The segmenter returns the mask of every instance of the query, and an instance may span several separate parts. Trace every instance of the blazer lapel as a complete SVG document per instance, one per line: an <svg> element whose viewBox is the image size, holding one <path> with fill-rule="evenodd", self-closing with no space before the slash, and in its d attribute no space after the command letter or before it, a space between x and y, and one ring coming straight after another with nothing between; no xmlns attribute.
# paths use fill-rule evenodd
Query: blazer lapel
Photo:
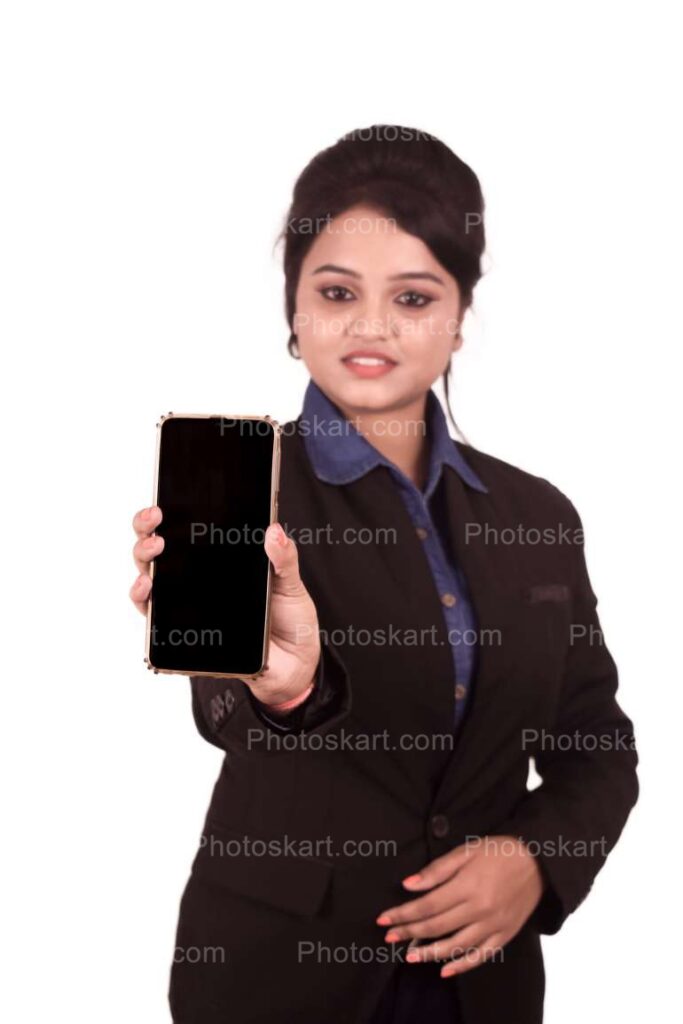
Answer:
<svg viewBox="0 0 683 1024"><path fill-rule="evenodd" d="M387 652L387 658L398 656L404 661L415 658L423 665L428 658L429 670L421 673L416 671L414 685L416 692L412 696L412 716L407 729L422 734L449 731L454 708L454 680L453 663L440 602L428 562L412 521L398 490L383 466L357 482L354 489L354 500L360 504L354 510L356 519L373 525L376 530L387 530L386 541L375 544L373 551L383 562L395 585L401 603L400 621L406 627L425 637L435 627L440 641L427 648L409 647L402 653ZM396 763L403 776L405 789L414 793L417 807L424 804L427 775L414 771L414 751L389 750L388 754ZM438 773L445 757L443 749L435 747L431 752L420 750L420 761L432 760L431 774ZM389 680L389 692L394 684Z"/></svg>
<svg viewBox="0 0 683 1024"><path fill-rule="evenodd" d="M445 466L444 474L452 553L466 578L477 619L479 639L476 665L468 710L460 727L455 746L441 779L436 799L437 805L444 806L465 785L468 770L478 771L490 760L492 731L492 705L496 706L496 715L504 716L505 699L509 699L506 690L506 647L504 640L509 624L506 613L508 608L504 587L515 557L501 545L489 543L486 534L486 525L498 526L492 496L474 491L466 486L456 472Z"/></svg>

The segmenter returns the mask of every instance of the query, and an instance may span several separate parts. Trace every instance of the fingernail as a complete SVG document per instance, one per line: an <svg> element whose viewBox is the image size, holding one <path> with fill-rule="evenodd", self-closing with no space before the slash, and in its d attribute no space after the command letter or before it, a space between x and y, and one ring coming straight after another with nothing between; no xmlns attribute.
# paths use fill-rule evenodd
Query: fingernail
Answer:
<svg viewBox="0 0 683 1024"><path fill-rule="evenodd" d="M389 915L383 912L376 920L377 925L389 925L392 923Z"/></svg>
<svg viewBox="0 0 683 1024"><path fill-rule="evenodd" d="M146 520L150 518L151 510L150 508L145 508L141 513L141 517Z"/></svg>
<svg viewBox="0 0 683 1024"><path fill-rule="evenodd" d="M388 932L385 936L385 941L391 943L399 941L400 937L399 933L393 930Z"/></svg>
<svg viewBox="0 0 683 1024"><path fill-rule="evenodd" d="M412 963L419 962L420 958L419 953L413 950L409 950L406 955L406 961Z"/></svg>
<svg viewBox="0 0 683 1024"><path fill-rule="evenodd" d="M414 874L407 877L403 880L403 885L410 886L418 884L422 881L421 874Z"/></svg>

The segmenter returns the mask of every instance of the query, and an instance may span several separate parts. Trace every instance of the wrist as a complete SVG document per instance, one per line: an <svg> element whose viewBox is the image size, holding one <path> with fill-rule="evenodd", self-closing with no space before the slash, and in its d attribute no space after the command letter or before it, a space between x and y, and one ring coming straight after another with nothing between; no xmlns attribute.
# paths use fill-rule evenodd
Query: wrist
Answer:
<svg viewBox="0 0 683 1024"><path fill-rule="evenodd" d="M315 687L319 663L319 658L317 663L307 672L305 677L307 680L306 684L292 695L288 695L286 690L282 695L278 695L277 699L261 699L261 703L268 712L285 715L290 711L304 703L309 698Z"/></svg>
<svg viewBox="0 0 683 1024"><path fill-rule="evenodd" d="M547 878L538 857L533 854L525 842L520 839L519 842L520 849L526 857L530 876L537 890L537 902L539 901L547 887Z"/></svg>
<svg viewBox="0 0 683 1024"><path fill-rule="evenodd" d="M264 702L264 706L267 711L276 714L287 713L300 705L306 701L314 689L314 681L310 681L312 682L298 695L283 702L275 703L268 703Z"/></svg>

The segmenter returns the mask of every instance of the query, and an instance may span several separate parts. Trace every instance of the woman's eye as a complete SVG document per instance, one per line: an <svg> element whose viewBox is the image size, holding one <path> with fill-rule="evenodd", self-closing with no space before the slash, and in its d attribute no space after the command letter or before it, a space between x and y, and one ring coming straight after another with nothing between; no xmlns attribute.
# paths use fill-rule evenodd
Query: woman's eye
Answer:
<svg viewBox="0 0 683 1024"><path fill-rule="evenodd" d="M403 293L397 298L397 302L403 305L415 308L421 308L427 305L433 301L431 297L415 291L408 291Z"/></svg>
<svg viewBox="0 0 683 1024"><path fill-rule="evenodd" d="M324 297L336 302L347 301L353 297L352 292L346 287L338 285L334 285L321 289L320 292Z"/></svg>

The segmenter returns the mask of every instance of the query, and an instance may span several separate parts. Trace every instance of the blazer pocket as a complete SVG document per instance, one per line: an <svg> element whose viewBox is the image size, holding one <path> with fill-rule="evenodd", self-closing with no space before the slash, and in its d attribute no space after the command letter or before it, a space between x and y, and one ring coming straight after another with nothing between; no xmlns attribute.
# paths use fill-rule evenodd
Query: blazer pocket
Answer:
<svg viewBox="0 0 683 1024"><path fill-rule="evenodd" d="M319 859L274 852L280 840L241 833L222 824L207 821L192 867L192 875L198 879L223 887L236 893L294 914L312 916L320 909L331 881L334 865Z"/></svg>
<svg viewBox="0 0 683 1024"><path fill-rule="evenodd" d="M535 634L541 647L545 647L554 659L560 654L564 661L570 637L571 616L572 610L571 589L566 583L552 583L532 584L524 590L524 604L529 621L535 623Z"/></svg>
<svg viewBox="0 0 683 1024"><path fill-rule="evenodd" d="M532 714L537 725L549 721L554 712L560 689L569 643L572 607L571 590L566 584L517 583L498 595L500 632L500 652L497 656L499 675L516 695L518 711L529 719Z"/></svg>
<svg viewBox="0 0 683 1024"><path fill-rule="evenodd" d="M571 596L571 592L568 585L561 583L549 583L545 584L534 584L525 589L524 594L525 600L531 604L535 604L548 602L559 603L568 602Z"/></svg>

